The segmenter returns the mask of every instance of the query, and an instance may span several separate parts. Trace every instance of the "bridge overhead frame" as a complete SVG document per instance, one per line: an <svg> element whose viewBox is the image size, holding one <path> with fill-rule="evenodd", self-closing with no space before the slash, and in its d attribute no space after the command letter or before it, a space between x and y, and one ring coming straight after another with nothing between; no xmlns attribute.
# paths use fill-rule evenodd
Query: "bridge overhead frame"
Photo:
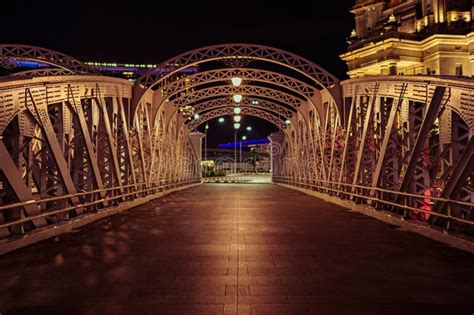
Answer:
<svg viewBox="0 0 474 315"><path fill-rule="evenodd" d="M79 61L55 52L34 47L0 48L0 60L47 60L52 68L22 73L0 83L0 238L6 241L47 229L129 203L135 204L168 191L201 183L201 135L193 132L200 124L216 117L231 114L236 105L232 100L232 94L243 94L242 114L260 117L279 127L282 131L272 136L273 181L370 206L427 222L445 229L472 233L474 219L473 156L472 134L474 129L474 82L466 80L420 76L390 76L353 79L341 82L318 65L288 52L264 46L239 44L206 47L185 53L162 63L132 84L125 80L96 75ZM215 69L179 78L179 71L206 63L214 63ZM254 67L266 62L288 69L284 74ZM180 109L190 105L199 115L198 120L185 116ZM242 86L234 87L229 82L234 75L243 78Z"/></svg>
<svg viewBox="0 0 474 315"><path fill-rule="evenodd" d="M282 183L332 196L400 214L404 218L411 218L432 224L447 230L473 234L474 202L472 137L474 128L474 116L472 110L474 98L474 84L471 80L421 76L385 76L353 79L342 82L346 117L343 135L336 135L336 143L326 140L323 151L319 154L300 156L287 149L288 139L280 137L274 141L274 164L278 165L274 173L274 182ZM305 148L301 152L311 152L302 139L295 139L300 143L292 145ZM327 158L322 167L315 167L323 156Z"/></svg>

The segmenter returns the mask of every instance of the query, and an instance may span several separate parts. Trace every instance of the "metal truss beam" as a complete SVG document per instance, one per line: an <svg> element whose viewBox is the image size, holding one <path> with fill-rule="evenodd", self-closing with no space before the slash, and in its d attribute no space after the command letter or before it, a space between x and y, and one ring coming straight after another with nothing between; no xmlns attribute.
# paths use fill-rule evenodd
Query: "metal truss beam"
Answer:
<svg viewBox="0 0 474 315"><path fill-rule="evenodd" d="M385 158L385 156L388 146L397 113L403 101L407 88L408 84L404 83L401 90L397 103L392 103L388 120L385 129L384 136L380 150L380 154L377 161L374 174L373 173L372 187L377 187Z"/></svg>
<svg viewBox="0 0 474 315"><path fill-rule="evenodd" d="M235 60L239 59L260 60L285 66L311 79L324 88L328 89L339 82L337 78L318 65L304 58L283 50L267 46L248 44L224 44L205 47L186 52L163 62L143 76L137 80L137 84L141 85L147 89L161 83L163 79L189 66L216 60ZM161 73L163 69L169 69L171 65L178 65L165 74Z"/></svg>
<svg viewBox="0 0 474 315"><path fill-rule="evenodd" d="M179 80L173 81L162 88L162 92L167 96L170 96L174 94L194 88L200 85L212 83L229 81L234 77L238 76L246 85L250 82L258 82L269 83L277 87L285 88L308 98L310 98L314 96L316 89L313 87L295 78L278 73L259 69L243 68L238 69L232 68L224 68L215 70L200 72L183 78Z"/></svg>
<svg viewBox="0 0 474 315"><path fill-rule="evenodd" d="M87 152L88 159L92 169L96 186L97 188L102 190L104 187L102 180L101 175L97 161L97 157L92 144L90 135L88 127L81 104L80 103L80 99L76 99L70 85L68 85L68 96L69 100L68 102L75 112L78 118L82 135ZM105 194L101 191L101 197L104 198Z"/></svg>
<svg viewBox="0 0 474 315"><path fill-rule="evenodd" d="M442 193L441 197L455 200L462 189L463 185L474 170L474 136L471 136L469 142L460 159L456 163L452 171L452 174L446 184ZM439 201L435 203L434 210L436 212L442 212L444 207L447 203Z"/></svg>
<svg viewBox="0 0 474 315"><path fill-rule="evenodd" d="M70 72L70 74L85 74L100 75L100 73L96 70L76 59L72 57L59 52L44 48L26 45L0 45L0 59L13 60L26 60L33 61L58 67Z"/></svg>
<svg viewBox="0 0 474 315"><path fill-rule="evenodd" d="M355 169L354 176L352 180L352 191L356 190L355 189L354 185L356 185L359 178L359 172L361 165L365 148L367 138L367 134L369 129L369 122L371 121L373 110L374 105L377 100L378 84L376 84L372 98L368 103L368 106L366 110L366 114L364 119L364 123L362 133L360 140L359 147L357 152L357 156Z"/></svg>
<svg viewBox="0 0 474 315"><path fill-rule="evenodd" d="M74 196L70 198L72 203L75 205L79 205L79 199L75 196L77 192L73 181L70 174L62 151L47 112L47 105L43 101L42 104L37 104L31 90L26 88L25 95L25 102L26 106L41 127L44 132L45 137L47 141L61 177L64 185L68 193L74 195ZM79 206L76 210L77 213L81 213L84 211Z"/></svg>
<svg viewBox="0 0 474 315"><path fill-rule="evenodd" d="M199 126L207 121L217 117L225 115L229 115L233 113L233 105L228 107L223 107L207 112L201 116L197 119L193 120L186 125L189 130L193 130ZM283 130L287 127L283 120L272 114L267 112L260 109L248 107L242 107L242 114L252 116L258 117L268 121L272 123L276 126Z"/></svg>
<svg viewBox="0 0 474 315"><path fill-rule="evenodd" d="M30 190L26 185L23 180L21 174L18 172L17 167L13 160L12 160L8 151L3 142L0 139L0 169L3 173L19 201L22 202L35 200ZM41 212L38 206L34 204L26 204L24 208L28 216L33 216L41 214ZM40 227L46 225L46 221L45 218L40 218L33 220L34 227ZM18 227L14 229L16 233L20 233L24 230ZM17 219L22 218L19 214Z"/></svg>
<svg viewBox="0 0 474 315"><path fill-rule="evenodd" d="M170 100L175 106L189 105L205 99L210 99L223 96L227 96L230 98L235 94L240 94L246 97L253 97L253 96L270 99L292 107L298 109L304 100L300 98L291 95L287 93L272 89L256 86L247 85L242 87L236 88L229 86L217 86L195 91L192 94L178 97Z"/></svg>
<svg viewBox="0 0 474 315"><path fill-rule="evenodd" d="M439 111L444 94L446 90L446 86L436 86L430 103L427 109L420 129L414 145L411 151L405 173L404 173L402 178L401 183L399 190L401 192L406 192L414 174L415 168L430 130L431 129Z"/></svg>

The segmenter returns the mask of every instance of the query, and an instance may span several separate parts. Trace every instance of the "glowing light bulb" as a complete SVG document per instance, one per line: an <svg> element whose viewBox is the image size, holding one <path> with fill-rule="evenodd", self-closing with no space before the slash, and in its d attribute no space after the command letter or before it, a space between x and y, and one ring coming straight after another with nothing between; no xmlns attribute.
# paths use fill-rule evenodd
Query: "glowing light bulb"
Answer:
<svg viewBox="0 0 474 315"><path fill-rule="evenodd" d="M233 110L233 112L237 115L239 115L241 112L241 108L239 107L235 107Z"/></svg>
<svg viewBox="0 0 474 315"><path fill-rule="evenodd" d="M223 123L225 121L224 117L220 117L218 120L219 123Z"/></svg>
<svg viewBox="0 0 474 315"><path fill-rule="evenodd" d="M232 78L231 79L232 85L235 87L237 87L241 85L242 81L243 80L239 77L234 77Z"/></svg>
<svg viewBox="0 0 474 315"><path fill-rule="evenodd" d="M237 115L233 117L234 122L240 122L241 120L241 116Z"/></svg>
<svg viewBox="0 0 474 315"><path fill-rule="evenodd" d="M233 98L234 102L239 103L240 103L242 99L242 95L238 94L234 94L236 95L233 95Z"/></svg>
<svg viewBox="0 0 474 315"><path fill-rule="evenodd" d="M234 129L239 129L240 127L240 123L234 123Z"/></svg>

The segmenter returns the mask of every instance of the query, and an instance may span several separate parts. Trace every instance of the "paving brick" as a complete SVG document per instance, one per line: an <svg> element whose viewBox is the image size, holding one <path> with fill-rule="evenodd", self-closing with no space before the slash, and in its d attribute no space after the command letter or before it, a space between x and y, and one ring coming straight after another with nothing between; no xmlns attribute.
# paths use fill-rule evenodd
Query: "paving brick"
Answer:
<svg viewBox="0 0 474 315"><path fill-rule="evenodd" d="M297 314L470 314L474 311L474 256L412 233L403 232L387 224L303 194L272 185L214 185L210 184L173 194L120 214L90 224L73 233L63 235L2 256L0 260L0 312L7 314Z"/></svg>

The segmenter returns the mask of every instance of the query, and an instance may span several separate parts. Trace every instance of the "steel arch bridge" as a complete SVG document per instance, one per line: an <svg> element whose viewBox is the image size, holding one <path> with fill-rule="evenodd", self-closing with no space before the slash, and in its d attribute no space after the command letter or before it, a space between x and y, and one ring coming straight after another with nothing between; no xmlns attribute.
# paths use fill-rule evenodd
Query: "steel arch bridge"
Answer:
<svg viewBox="0 0 474 315"><path fill-rule="evenodd" d="M321 67L292 53L265 46L242 44L227 44L200 48L167 60L132 84L125 80L100 75L76 59L44 48L14 45L0 45L0 59L4 64L22 60L32 60L48 64L51 68L18 73L0 82L0 238L18 244L18 235L36 235L37 239L49 237L59 230L67 229L148 201L174 190L201 183L201 134L194 132L198 126L215 117L231 114L235 105L231 96L236 93L243 95L242 114L261 118L277 126L281 131L271 135L274 182L309 191L335 199L344 199L426 222L441 228L473 233L474 215L474 139L474 83L468 80L422 76L390 76L353 79L341 82ZM183 77L178 76L181 70L204 64L211 69ZM187 106L200 114L198 119L190 119L180 110ZM242 78L242 86L232 86L231 79L234 75Z"/></svg>

